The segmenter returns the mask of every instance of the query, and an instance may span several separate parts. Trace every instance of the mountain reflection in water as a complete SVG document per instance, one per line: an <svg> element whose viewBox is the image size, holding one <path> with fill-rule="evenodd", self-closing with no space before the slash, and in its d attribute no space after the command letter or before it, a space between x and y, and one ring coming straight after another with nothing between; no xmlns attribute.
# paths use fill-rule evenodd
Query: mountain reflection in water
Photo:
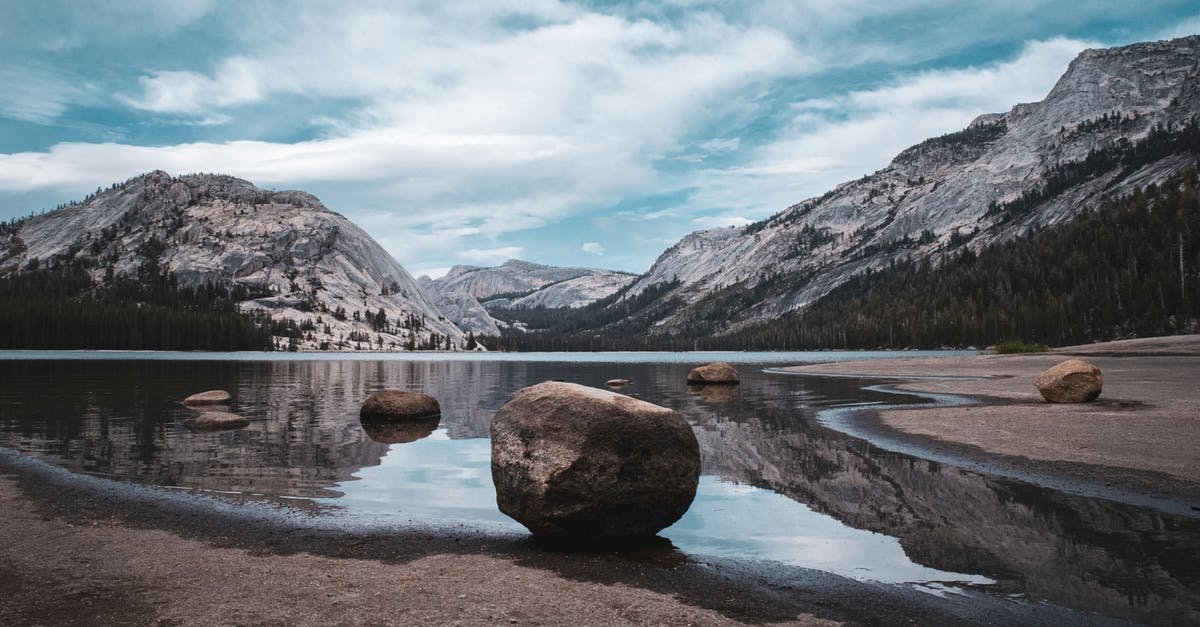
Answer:
<svg viewBox="0 0 1200 627"><path fill-rule="evenodd" d="M775 560L837 571L872 559L870 547L898 540L912 567L879 566L879 579L905 581L909 570L956 576L955 581L994 581L994 591L1147 622L1200 622L1200 522L994 478L883 450L820 426L813 417L820 408L849 403L897 402L894 397L862 390L857 380L773 375L760 372L761 365L740 365L743 385L716 390L690 389L683 383L691 363L633 363L637 355L614 355L611 363L492 361L0 361L0 443L73 470L159 485L320 499L352 513L359 507L368 516L462 520L512 526L495 508L487 466L489 419L517 388L556 378L598 387L614 377L635 381L620 392L679 410L693 424L701 446L705 478L692 512L663 533L686 552ZM444 410L436 432L368 435L358 420L358 406L371 392L388 387L433 393ZM195 413L178 402L189 394L207 389L227 389L234 395L230 410L251 420L248 428L234 431L195 434L184 425ZM887 535L874 539L849 527ZM849 547L860 547L863 555L848 556Z"/></svg>

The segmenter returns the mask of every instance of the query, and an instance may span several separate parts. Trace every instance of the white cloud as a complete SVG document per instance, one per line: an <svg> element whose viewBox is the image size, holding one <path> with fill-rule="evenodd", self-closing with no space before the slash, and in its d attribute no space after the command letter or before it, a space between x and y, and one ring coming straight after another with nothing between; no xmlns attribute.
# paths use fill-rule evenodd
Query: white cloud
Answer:
<svg viewBox="0 0 1200 627"><path fill-rule="evenodd" d="M214 78L188 71L157 71L138 79L143 93L138 97L122 97L123 101L131 106L153 112L200 114L219 107L255 102L262 99L263 93L259 75L263 72L252 62L243 58L234 57L224 61Z"/></svg>
<svg viewBox="0 0 1200 627"><path fill-rule="evenodd" d="M581 251L587 253L595 255L604 255L605 249L603 245L597 242L585 242L580 248Z"/></svg>
<svg viewBox="0 0 1200 627"><path fill-rule="evenodd" d="M492 265L501 263L508 260L513 259L520 258L524 251L523 247L519 246L507 246L503 247L488 249L471 249L459 251L458 256L476 263Z"/></svg>

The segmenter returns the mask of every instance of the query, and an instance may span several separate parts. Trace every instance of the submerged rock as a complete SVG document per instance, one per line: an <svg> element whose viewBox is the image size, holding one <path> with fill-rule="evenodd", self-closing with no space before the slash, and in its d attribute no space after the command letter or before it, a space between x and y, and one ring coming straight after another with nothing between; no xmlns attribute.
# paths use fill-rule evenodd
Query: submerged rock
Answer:
<svg viewBox="0 0 1200 627"><path fill-rule="evenodd" d="M184 399L183 404L188 405L203 405L224 404L228 403L231 399L230 393L224 390L211 390L204 392L193 394Z"/></svg>
<svg viewBox="0 0 1200 627"><path fill-rule="evenodd" d="M192 429L200 431L212 431L242 429L250 424L250 420L240 415L224 412L203 412L189 422Z"/></svg>
<svg viewBox="0 0 1200 627"><path fill-rule="evenodd" d="M615 378L607 381L606 384L609 387L623 387L631 384L633 382L629 379L619 378Z"/></svg>
<svg viewBox="0 0 1200 627"><path fill-rule="evenodd" d="M739 383L739 378L736 370L728 362L716 362L695 368L688 373L687 380L688 385L727 385Z"/></svg>
<svg viewBox="0 0 1200 627"><path fill-rule="evenodd" d="M491 425L493 477L499 509L538 536L556 540L610 543L650 537L679 519L687 511L696 493L700 469L698 442L687 422L675 411L608 391L570 383L546 382L519 390L494 418Z"/></svg>
<svg viewBox="0 0 1200 627"><path fill-rule="evenodd" d="M437 399L427 394L390 389L376 392L365 401L360 411L360 418L365 421L412 420L426 420L440 417L440 405Z"/></svg>
<svg viewBox="0 0 1200 627"><path fill-rule="evenodd" d="M1100 369L1090 363L1077 359L1072 359L1060 363L1041 373L1035 380L1035 385L1045 400L1052 403L1080 403L1092 401L1101 394L1103 381Z"/></svg>

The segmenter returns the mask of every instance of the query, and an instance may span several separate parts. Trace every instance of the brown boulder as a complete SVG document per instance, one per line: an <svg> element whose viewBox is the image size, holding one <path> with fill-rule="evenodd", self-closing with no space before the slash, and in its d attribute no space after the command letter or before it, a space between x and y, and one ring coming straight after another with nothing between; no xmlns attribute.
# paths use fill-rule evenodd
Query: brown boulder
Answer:
<svg viewBox="0 0 1200 627"><path fill-rule="evenodd" d="M365 401L360 410L360 419L365 420L427 420L440 416L440 406L436 398L426 394L389 389L380 391L373 394Z"/></svg>
<svg viewBox="0 0 1200 627"><path fill-rule="evenodd" d="M720 385L739 384L738 372L727 362L716 362L695 368L688 373L687 380L688 385Z"/></svg>
<svg viewBox="0 0 1200 627"><path fill-rule="evenodd" d="M211 431L240 429L249 425L250 421L246 418L242 416L225 412L210 412L203 412L190 421L190 426L193 430L202 431Z"/></svg>
<svg viewBox="0 0 1200 627"><path fill-rule="evenodd" d="M677 520L686 512L695 496L700 470L699 445L688 423L672 410L609 391L563 382L546 382L520 390L498 411L491 424L492 471L499 509L538 536L556 540L610 543L650 537Z"/></svg>
<svg viewBox="0 0 1200 627"><path fill-rule="evenodd" d="M1103 381L1100 369L1090 363L1077 359L1071 359L1058 364L1040 374L1035 381L1035 385L1045 400L1052 403L1080 403L1092 401L1101 394Z"/></svg>
<svg viewBox="0 0 1200 627"><path fill-rule="evenodd" d="M223 404L228 403L231 399L230 393L224 390L211 390L204 392L193 394L184 399L183 404L188 405L200 405Z"/></svg>

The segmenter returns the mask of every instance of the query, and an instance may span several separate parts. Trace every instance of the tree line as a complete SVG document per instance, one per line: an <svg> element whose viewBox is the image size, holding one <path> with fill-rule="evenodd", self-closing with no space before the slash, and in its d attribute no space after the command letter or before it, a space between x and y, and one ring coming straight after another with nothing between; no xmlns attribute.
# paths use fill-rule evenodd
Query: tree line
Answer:
<svg viewBox="0 0 1200 627"><path fill-rule="evenodd" d="M240 314L235 303L258 296L244 286L225 287L210 284L191 288L179 287L173 275L162 270L153 262L143 267L137 278L110 277L108 282L94 281L85 269L76 264L57 261L45 266L36 263L26 270L0 278L0 349L113 349L136 350L271 350L272 343L269 317Z"/></svg>

